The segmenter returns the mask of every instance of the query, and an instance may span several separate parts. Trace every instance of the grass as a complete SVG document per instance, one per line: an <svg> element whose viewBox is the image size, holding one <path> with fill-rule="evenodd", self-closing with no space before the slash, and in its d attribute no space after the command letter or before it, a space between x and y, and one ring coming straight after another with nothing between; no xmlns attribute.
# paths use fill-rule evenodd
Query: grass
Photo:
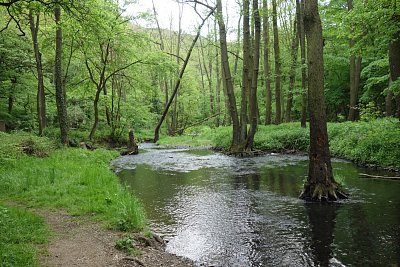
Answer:
<svg viewBox="0 0 400 267"><path fill-rule="evenodd" d="M333 156L339 157L351 160L360 164L372 164L384 167L400 168L400 124L398 120L392 119L377 119L366 122L358 122L328 123L328 132L331 152ZM301 129L299 122L267 126L259 125L255 138L255 148L267 151L283 151L290 150L307 151L309 146L309 128ZM180 137L163 137L158 144L188 145L196 145L199 143L208 144L218 149L227 150L229 149L231 142L232 131L231 127L221 127L214 129L205 127L196 129L199 135L191 139L188 135Z"/></svg>
<svg viewBox="0 0 400 267"><path fill-rule="evenodd" d="M0 266L8 267L9 266L39 266L37 256L39 252L38 245L46 243L49 232L44 223L42 218L21 209L6 207L0 204Z"/></svg>
<svg viewBox="0 0 400 267"><path fill-rule="evenodd" d="M48 139L36 137L22 133L10 134L0 133L0 200L15 201L21 202L30 207L36 207L53 208L66 210L73 215L89 215L98 220L104 221L109 227L125 231L131 230L138 231L143 229L146 223L143 209L137 198L133 196L127 188L121 185L118 178L109 168L109 161L119 155L117 152L100 149L93 151L69 148L55 149L55 145ZM17 255L25 246L24 240L8 245L7 239L0 239L0 248L7 247L8 254ZM28 229L30 224L29 218L32 214L20 212L21 224ZM13 261L2 256L2 266L31 266L31 264L13 265ZM1 219L4 225L9 225L10 221L4 221L4 214L15 214L17 209L2 208L8 212L1 214ZM16 232L11 229L4 235L2 230L1 235L12 239ZM33 263L35 253L26 253ZM34 241L41 236L37 233L33 232Z"/></svg>

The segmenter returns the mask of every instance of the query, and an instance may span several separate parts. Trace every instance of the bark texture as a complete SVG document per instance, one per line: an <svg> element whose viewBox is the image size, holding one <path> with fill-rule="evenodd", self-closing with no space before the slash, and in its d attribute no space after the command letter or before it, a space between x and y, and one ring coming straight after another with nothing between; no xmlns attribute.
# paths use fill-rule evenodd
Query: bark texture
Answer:
<svg viewBox="0 0 400 267"><path fill-rule="evenodd" d="M324 77L323 48L322 28L318 10L318 0L306 0L305 5L304 23L307 40L308 55L309 99L310 135L309 168L307 180L300 198L308 200L318 201L325 200L336 200L347 196L340 190L340 186L335 181L332 172L331 160L329 148L326 118L324 94Z"/></svg>

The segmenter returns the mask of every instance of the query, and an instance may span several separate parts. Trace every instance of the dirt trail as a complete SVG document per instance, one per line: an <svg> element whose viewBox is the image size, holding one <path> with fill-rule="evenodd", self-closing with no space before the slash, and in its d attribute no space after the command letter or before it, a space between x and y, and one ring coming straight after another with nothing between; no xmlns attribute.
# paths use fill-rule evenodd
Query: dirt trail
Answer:
<svg viewBox="0 0 400 267"><path fill-rule="evenodd" d="M140 255L136 257L131 256L118 250L114 246L116 241L124 235L124 233L114 231L106 230L98 223L94 223L87 218L81 216L77 217L70 216L66 212L42 210L36 210L35 212L44 218L46 222L54 233L48 245L48 255L44 255L41 260L43 266L52 267L59 267L63 266L67 267L74 266L97 267L110 266L122 267L135 266L149 266L153 267L162 266L171 266L182 267L193 266L191 262L165 252L162 248L143 245L139 247Z"/></svg>

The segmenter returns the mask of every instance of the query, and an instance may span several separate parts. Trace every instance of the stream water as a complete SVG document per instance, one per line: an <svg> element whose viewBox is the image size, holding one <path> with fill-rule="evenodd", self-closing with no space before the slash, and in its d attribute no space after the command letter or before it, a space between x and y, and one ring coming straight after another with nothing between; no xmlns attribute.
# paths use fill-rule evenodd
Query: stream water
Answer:
<svg viewBox="0 0 400 267"><path fill-rule="evenodd" d="M298 199L307 173L307 157L275 154L252 158L235 158L207 150L195 149L167 149L144 143L138 156L122 156L111 163L122 181L128 185L140 199L147 213L152 229L167 240L167 251L191 259L199 266L400 266L400 181L360 178L358 173L372 173L368 170L357 168L351 163L335 159L333 165L335 177L341 180L351 195L350 200L332 204L320 204L306 203Z"/></svg>

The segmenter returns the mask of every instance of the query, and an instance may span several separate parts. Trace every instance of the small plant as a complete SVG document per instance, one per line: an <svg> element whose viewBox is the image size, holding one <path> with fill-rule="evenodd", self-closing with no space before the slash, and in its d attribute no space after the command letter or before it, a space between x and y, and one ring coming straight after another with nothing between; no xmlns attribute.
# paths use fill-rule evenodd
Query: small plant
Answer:
<svg viewBox="0 0 400 267"><path fill-rule="evenodd" d="M122 238L117 240L116 243L115 247L119 250L128 252L131 255L137 255L138 253L138 252L135 248L135 241L133 237L131 236L125 236Z"/></svg>

